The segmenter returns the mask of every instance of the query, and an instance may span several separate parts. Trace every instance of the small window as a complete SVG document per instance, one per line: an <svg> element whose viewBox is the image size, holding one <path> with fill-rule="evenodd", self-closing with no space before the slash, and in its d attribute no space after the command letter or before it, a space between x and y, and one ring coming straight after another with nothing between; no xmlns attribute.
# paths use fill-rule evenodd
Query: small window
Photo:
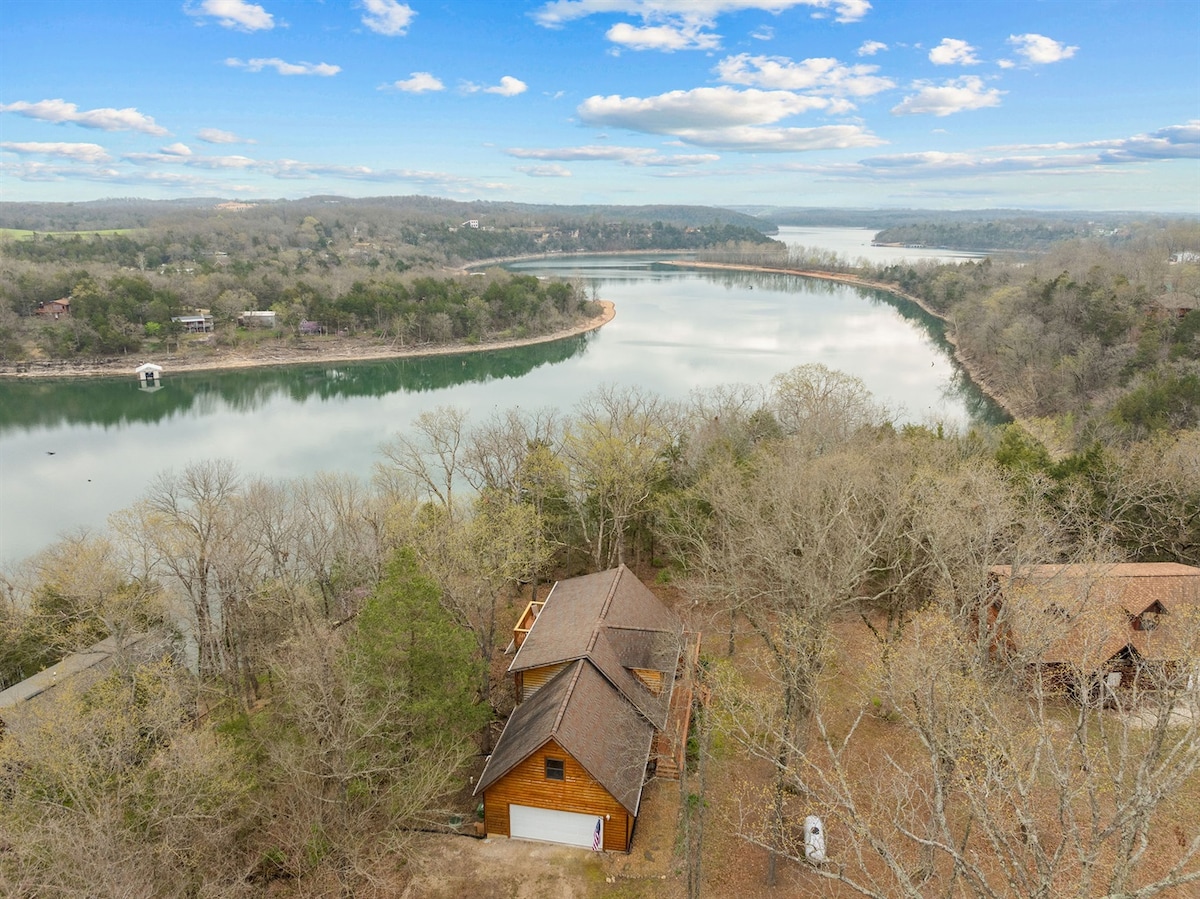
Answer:
<svg viewBox="0 0 1200 899"><path fill-rule="evenodd" d="M545 758L545 776L547 780L565 781L565 767L564 760L560 759Z"/></svg>

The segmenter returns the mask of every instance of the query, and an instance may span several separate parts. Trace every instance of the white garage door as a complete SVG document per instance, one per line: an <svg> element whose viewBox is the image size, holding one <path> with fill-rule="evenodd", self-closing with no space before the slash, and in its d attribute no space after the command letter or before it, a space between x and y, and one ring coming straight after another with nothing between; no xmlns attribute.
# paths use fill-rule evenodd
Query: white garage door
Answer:
<svg viewBox="0 0 1200 899"><path fill-rule="evenodd" d="M596 816L515 805L509 805L511 838L527 839L566 844L591 849L597 823L603 821Z"/></svg>

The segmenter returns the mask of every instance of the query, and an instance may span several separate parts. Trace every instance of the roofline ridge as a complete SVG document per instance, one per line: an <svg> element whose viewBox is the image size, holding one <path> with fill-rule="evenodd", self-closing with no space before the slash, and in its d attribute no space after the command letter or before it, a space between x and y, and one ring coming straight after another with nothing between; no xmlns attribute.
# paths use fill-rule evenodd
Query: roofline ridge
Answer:
<svg viewBox="0 0 1200 899"><path fill-rule="evenodd" d="M557 712L553 723L550 729L550 733L556 740L562 720L569 702L583 670L583 666L579 665L571 676L571 679L565 691ZM584 661L577 658L576 662Z"/></svg>
<svg viewBox="0 0 1200 899"><path fill-rule="evenodd" d="M629 571L622 562L614 571L615 573L593 628L593 631L588 643L587 654L590 655L594 648L602 629L606 626L605 622L618 586L624 571Z"/></svg>

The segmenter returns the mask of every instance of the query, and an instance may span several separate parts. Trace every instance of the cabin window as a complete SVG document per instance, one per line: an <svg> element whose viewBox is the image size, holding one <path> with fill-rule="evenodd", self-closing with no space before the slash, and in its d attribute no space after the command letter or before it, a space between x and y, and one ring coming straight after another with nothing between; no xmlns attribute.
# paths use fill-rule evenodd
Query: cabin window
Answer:
<svg viewBox="0 0 1200 899"><path fill-rule="evenodd" d="M547 780L565 781L565 761L561 759L545 758L545 776Z"/></svg>

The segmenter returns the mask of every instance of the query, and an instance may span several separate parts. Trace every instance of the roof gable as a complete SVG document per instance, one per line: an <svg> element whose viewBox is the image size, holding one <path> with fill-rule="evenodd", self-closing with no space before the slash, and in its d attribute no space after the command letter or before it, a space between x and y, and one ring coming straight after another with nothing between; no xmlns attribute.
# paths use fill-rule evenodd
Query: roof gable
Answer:
<svg viewBox="0 0 1200 899"><path fill-rule="evenodd" d="M654 729L586 660L578 660L558 674L532 697L514 710L480 778L475 793L485 790L553 739L566 751L631 814L637 815L645 769L649 759Z"/></svg>
<svg viewBox="0 0 1200 899"><path fill-rule="evenodd" d="M1046 662L1078 664L1093 670L1129 647L1145 659L1173 660L1188 650L1180 641L1200 618L1200 568L1174 563L1125 563L1107 565L1038 565L1020 569L1014 574L1011 566L995 566L989 570L998 584L1005 625L1015 649ZM1134 622L1147 613L1162 613L1155 630L1135 630Z"/></svg>
<svg viewBox="0 0 1200 899"><path fill-rule="evenodd" d="M641 640L654 644L662 644L662 634L674 635L676 645L683 632L682 623L625 565L615 569L557 582L511 664L509 671L515 672L587 656L592 653L606 628L626 632L618 641L622 656L636 656L635 642ZM647 658L662 655L663 651L649 647L639 652Z"/></svg>

